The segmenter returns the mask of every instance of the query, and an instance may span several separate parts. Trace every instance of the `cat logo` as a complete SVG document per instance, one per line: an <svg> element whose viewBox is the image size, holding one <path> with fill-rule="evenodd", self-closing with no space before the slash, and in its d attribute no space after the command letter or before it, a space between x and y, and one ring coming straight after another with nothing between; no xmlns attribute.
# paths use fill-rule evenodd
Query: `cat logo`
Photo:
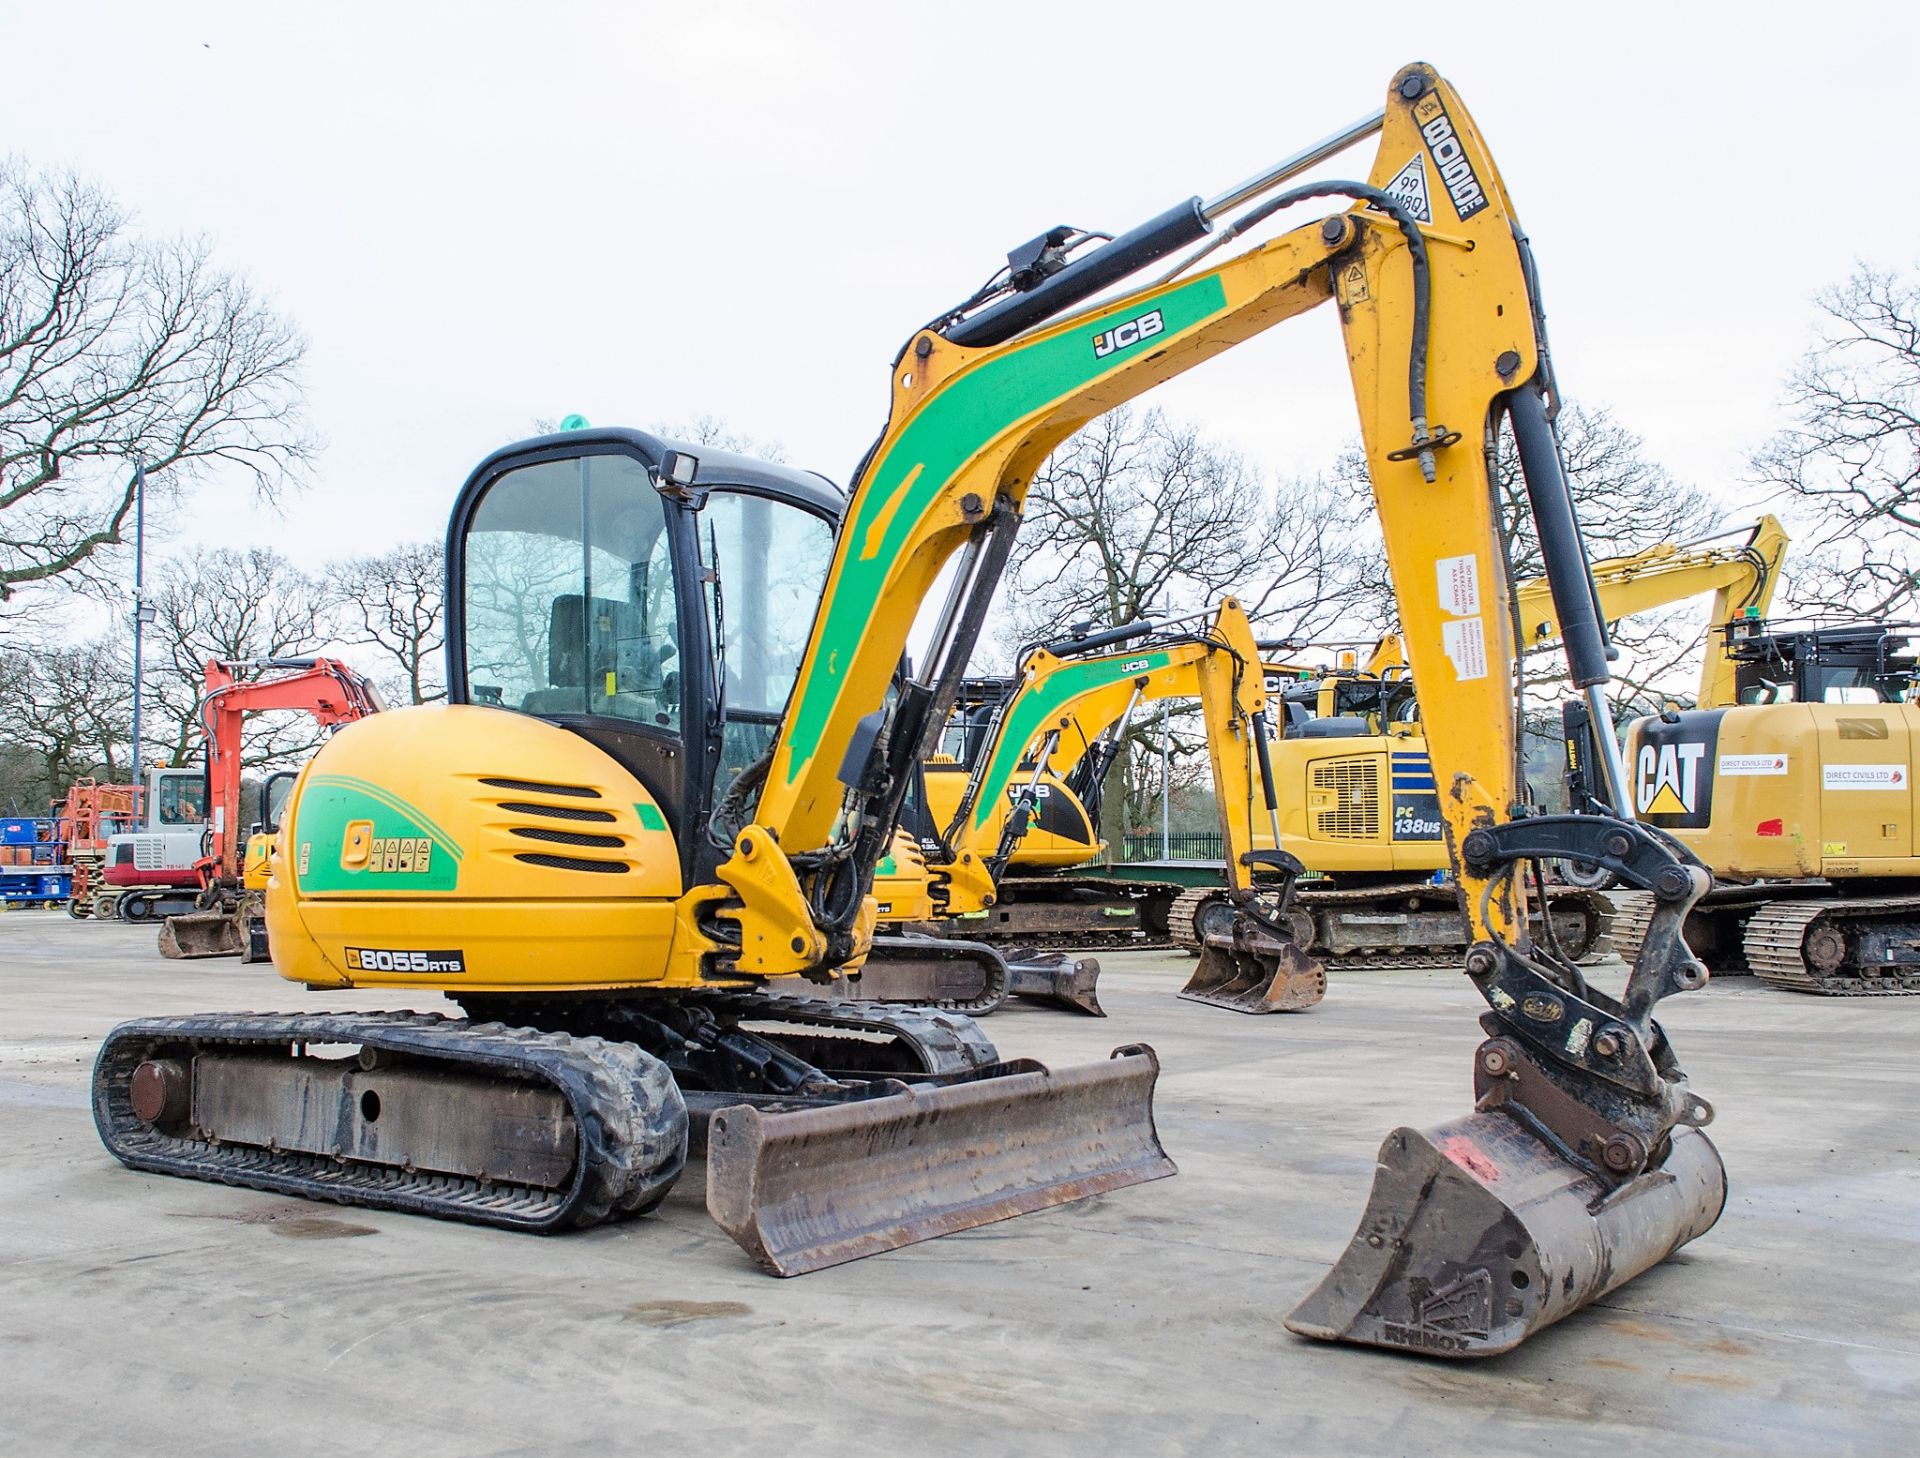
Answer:
<svg viewBox="0 0 1920 1458"><path fill-rule="evenodd" d="M1631 766L1634 812L1649 823L1666 829L1704 828L1709 824L1719 712L1685 712L1673 724L1659 719L1644 721L1638 727L1638 744Z"/></svg>

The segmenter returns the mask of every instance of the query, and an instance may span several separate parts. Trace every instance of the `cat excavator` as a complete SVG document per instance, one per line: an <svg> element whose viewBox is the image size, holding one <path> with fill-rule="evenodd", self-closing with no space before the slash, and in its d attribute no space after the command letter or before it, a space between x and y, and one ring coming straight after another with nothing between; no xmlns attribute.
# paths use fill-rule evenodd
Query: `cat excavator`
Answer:
<svg viewBox="0 0 1920 1458"><path fill-rule="evenodd" d="M968 662L1038 465L1095 415L1293 316L1337 304L1378 511L1473 941L1465 970L1486 1004L1471 1114L1386 1138L1370 1202L1347 1252L1286 1320L1304 1336L1463 1357L1505 1351L1706 1232L1725 1201L1725 1176L1655 1004L1705 980L1678 929L1710 878L1665 836L1626 818L1618 755L1599 764L1613 815L1521 814L1513 767L1506 573L1489 488L1487 434L1505 414L1518 439L1576 687L1598 712L1607 698L1605 640L1551 423L1555 399L1530 248L1488 150L1456 91L1419 63L1394 76L1383 109L1211 200L1191 199L1117 238L1057 227L1014 251L994 281L912 333L891 367L890 419L856 472L837 536L830 490L817 478L631 430L582 430L515 445L483 461L457 497L449 530L449 704L381 713L344 728L308 763L285 808L266 902L276 970L293 983L415 1000L444 990L468 1013L215 1014L132 1019L102 1042L92 1093L105 1146L131 1168L526 1230L588 1225L653 1208L704 1142L709 1213L767 1270L788 1275L1174 1173L1152 1126L1153 1051L1131 1044L1103 1064L1057 1069L1001 1057L973 1022L950 1014L771 997L766 981L856 966L874 934L873 872ZM1663 902L1619 997L1527 938L1524 862L1572 854L1602 864ZM1205 256L1291 207L1331 197L1348 204L1215 263ZM895 682L912 620L957 555L918 674ZM1289 183L1330 156L1377 134L1369 178ZM1106 293L1180 252L1161 280Z"/></svg>
<svg viewBox="0 0 1920 1458"><path fill-rule="evenodd" d="M1676 837L1713 868L1717 885L1689 914L1685 936L1722 971L1751 973L1775 989L1832 996L1920 995L1920 824L1913 785L1920 763L1920 702L1916 702L1915 624L1769 622L1761 609L1722 626L1707 657L1714 692L1702 691L1699 708L1639 718L1626 730L1634 808L1640 819ZM1629 950L1651 913L1643 893L1620 894Z"/></svg>

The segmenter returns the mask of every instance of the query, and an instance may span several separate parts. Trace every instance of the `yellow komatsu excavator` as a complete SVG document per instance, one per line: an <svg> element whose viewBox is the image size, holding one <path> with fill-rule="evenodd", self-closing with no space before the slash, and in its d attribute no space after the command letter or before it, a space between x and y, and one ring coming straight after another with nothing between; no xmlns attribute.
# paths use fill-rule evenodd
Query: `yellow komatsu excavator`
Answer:
<svg viewBox="0 0 1920 1458"><path fill-rule="evenodd" d="M458 496L449 532L449 704L380 714L343 729L305 768L282 817L266 908L277 971L308 987L456 997L471 1021L402 1012L137 1018L108 1035L94 1068L95 1121L109 1150L132 1168L524 1229L585 1225L653 1207L704 1133L709 1211L765 1268L787 1275L1173 1172L1152 1129L1153 1052L1135 1044L1102 1065L1057 1070L1005 1061L964 1017L768 996L767 980L857 966L874 932L871 878L969 657L1038 465L1087 420L1285 319L1337 302L1382 530L1473 941L1465 968L1487 1005L1470 1115L1386 1139L1371 1201L1347 1253L1287 1321L1308 1336L1463 1356L1500 1352L1642 1271L1711 1227L1725 1197L1724 1173L1654 1005L1705 978L1678 929L1710 878L1671 840L1620 815L1625 769L1601 758L1612 815L1524 816L1514 775L1507 579L1489 485L1487 438L1504 415L1520 446L1575 684L1600 713L1609 675L1589 576L1551 425L1552 393L1530 251L1491 156L1459 96L1424 64L1397 73L1382 110L1211 201L1192 199L1110 242L1058 228L1015 251L1000 279L911 335L892 366L890 419L856 473L840 526L818 479L625 430L586 430L516 445L484 461ZM1528 941L1522 862L1577 854L1663 900L1620 996ZM1293 206L1330 197L1351 203L1215 264L1199 255ZM918 677L894 679L917 611L955 554L960 556ZM1288 183L1329 155L1377 133L1369 180ZM1192 243L1161 282L1095 299Z"/></svg>
<svg viewBox="0 0 1920 1458"><path fill-rule="evenodd" d="M1770 623L1758 612L1723 627L1706 664L1716 683L1696 709L1640 718L1627 730L1627 758L1637 816L1687 845L1712 868L1718 884L1689 914L1685 935L1718 970L1751 972L1772 987L1828 995L1920 994L1920 823L1913 786L1920 763L1920 706L1916 700L1912 625ZM1623 945L1631 951L1653 911L1644 892L1620 894Z"/></svg>

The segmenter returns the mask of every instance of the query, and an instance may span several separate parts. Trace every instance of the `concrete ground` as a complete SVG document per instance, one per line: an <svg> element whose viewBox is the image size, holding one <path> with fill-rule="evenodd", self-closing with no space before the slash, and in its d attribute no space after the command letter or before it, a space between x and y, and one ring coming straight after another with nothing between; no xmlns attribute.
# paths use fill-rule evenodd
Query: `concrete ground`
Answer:
<svg viewBox="0 0 1920 1458"><path fill-rule="evenodd" d="M1732 1197L1719 1227L1672 1260L1501 1359L1466 1365L1299 1341L1279 1320L1345 1245L1365 1199L1375 1148L1388 1129L1465 1112L1478 1001L1459 974L1416 972L1339 978L1322 1007L1302 1016L1250 1018L1175 1000L1189 963L1172 953L1106 957L1105 1022L1021 1009L989 1021L1001 1050L1070 1063L1143 1039L1162 1054L1159 1125L1180 1176L784 1282L760 1275L706 1217L697 1167L654 1217L623 1226L541 1239L136 1174L117 1166L96 1142L84 1096L96 1040L119 1018L141 1013L338 1006L235 962L167 963L153 953L153 932L20 912L0 917L0 1430L11 1453L506 1455L562 1452L1176 1454L1672 1453L1899 1454L1920 1447L1920 1002L1799 998L1732 978L1666 1004L1664 1019L1699 1090L1715 1101Z"/></svg>

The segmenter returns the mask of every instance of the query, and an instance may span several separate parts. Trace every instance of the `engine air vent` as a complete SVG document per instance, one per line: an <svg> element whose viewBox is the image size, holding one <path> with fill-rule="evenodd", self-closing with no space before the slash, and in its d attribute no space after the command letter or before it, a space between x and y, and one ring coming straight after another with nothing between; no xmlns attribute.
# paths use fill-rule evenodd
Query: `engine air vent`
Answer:
<svg viewBox="0 0 1920 1458"><path fill-rule="evenodd" d="M480 783L492 787L521 793L548 794L580 798L599 799L601 794L591 787L546 783L499 777L482 777Z"/></svg>
<svg viewBox="0 0 1920 1458"><path fill-rule="evenodd" d="M542 853L515 853L515 859L524 863L554 869L601 874L626 874L630 868L623 862L581 858Z"/></svg>
<svg viewBox="0 0 1920 1458"><path fill-rule="evenodd" d="M1379 839L1383 831L1381 812L1378 761L1371 756L1351 756L1317 761L1312 766L1312 786L1315 791L1332 792L1335 803L1330 807L1315 809L1313 813L1313 833L1318 838L1356 840Z"/></svg>
<svg viewBox="0 0 1920 1458"><path fill-rule="evenodd" d="M513 835L533 840L591 848L620 850L624 843L621 837L537 827L514 826L509 829Z"/></svg>
<svg viewBox="0 0 1920 1458"><path fill-rule="evenodd" d="M524 814L539 815L562 820L602 823L611 823L617 819L615 814L605 810L575 806L555 806L522 801L501 801L498 806L503 810Z"/></svg>

